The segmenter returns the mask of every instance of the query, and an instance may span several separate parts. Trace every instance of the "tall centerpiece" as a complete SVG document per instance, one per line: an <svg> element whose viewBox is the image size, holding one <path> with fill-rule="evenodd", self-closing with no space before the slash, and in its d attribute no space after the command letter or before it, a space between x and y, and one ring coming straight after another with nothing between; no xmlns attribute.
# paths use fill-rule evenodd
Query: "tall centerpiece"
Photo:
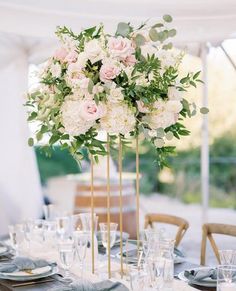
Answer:
<svg viewBox="0 0 236 291"><path fill-rule="evenodd" d="M139 138L140 134L144 135L156 149L158 165L162 167L167 165L166 157L174 152L175 147L169 145L169 140L190 134L183 124L185 118L190 117L196 113L196 106L184 99L182 93L192 86L196 86L200 72L190 73L183 77L179 78L179 66L185 53L175 50L170 40L176 35L176 30L168 26L172 21L171 15L164 15L161 21L151 25L144 23L136 28L127 23L119 23L114 35L106 34L103 24L83 30L78 34L65 27L58 27L56 33L60 41L61 45L43 65L38 75L40 83L38 87L28 93L28 99L26 103L29 109L28 121L37 121L38 127L34 137L29 138L28 142L31 147L45 136L47 140L44 149L48 152L49 148L57 144L68 149L78 162L83 159L84 149L89 153L91 160L91 217L94 218L93 201L93 164L98 161L100 155L107 156L107 215L108 227L110 222L110 191L109 156L111 147L118 149L119 157L120 189L120 230L122 234L122 147L132 140L136 141L136 167L137 229L139 229ZM106 132L107 140L100 140L97 135L101 131ZM110 250L108 246L108 271L110 275ZM123 272L122 261L121 257L121 273ZM139 230L136 237L139 239Z"/></svg>

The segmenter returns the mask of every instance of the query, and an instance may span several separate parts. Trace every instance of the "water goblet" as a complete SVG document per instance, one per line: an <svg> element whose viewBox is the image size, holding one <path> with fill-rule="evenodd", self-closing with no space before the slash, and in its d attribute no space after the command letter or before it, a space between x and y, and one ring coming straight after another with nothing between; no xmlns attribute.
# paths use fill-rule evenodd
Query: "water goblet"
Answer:
<svg viewBox="0 0 236 291"><path fill-rule="evenodd" d="M60 240L58 243L58 249L61 266L63 269L65 273L65 275L63 279L63 281L67 283L71 283L72 281L70 274L70 269L72 266L74 262L75 258L75 248L74 241L69 239L65 239L67 240Z"/></svg>
<svg viewBox="0 0 236 291"><path fill-rule="evenodd" d="M73 239L74 237L76 251L79 259L81 271L81 277L83 280L84 259L85 260L88 245L89 237L89 232L85 231L75 231L73 234Z"/></svg>
<svg viewBox="0 0 236 291"><path fill-rule="evenodd" d="M236 266L234 265L219 265L217 268L217 291L235 291L236 289Z"/></svg>
<svg viewBox="0 0 236 291"><path fill-rule="evenodd" d="M108 255L108 247L110 247L110 249L114 246L116 239L116 235L118 224L116 223L110 223L110 237L109 234L109 224L107 223L100 223L99 225L100 227L102 242L103 245L106 250L106 255ZM109 243L110 241L110 245L108 245Z"/></svg>
<svg viewBox="0 0 236 291"><path fill-rule="evenodd" d="M17 224L15 225L9 225L8 227L11 244L12 248L14 249L15 255L15 256L19 256L23 242L24 242L24 228L23 224Z"/></svg>
<svg viewBox="0 0 236 291"><path fill-rule="evenodd" d="M71 234L71 221L69 216L64 216L66 217L58 217L56 218L57 226L57 233L60 239L67 238L69 238Z"/></svg>
<svg viewBox="0 0 236 291"><path fill-rule="evenodd" d="M221 264L224 265L236 265L236 251L234 250L219 250L220 260Z"/></svg>

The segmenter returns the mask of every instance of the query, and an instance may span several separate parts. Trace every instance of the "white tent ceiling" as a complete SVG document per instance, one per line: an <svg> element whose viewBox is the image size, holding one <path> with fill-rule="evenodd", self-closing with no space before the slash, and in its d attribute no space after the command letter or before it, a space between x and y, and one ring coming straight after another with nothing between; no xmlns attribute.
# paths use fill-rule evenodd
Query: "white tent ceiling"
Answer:
<svg viewBox="0 0 236 291"><path fill-rule="evenodd" d="M217 45L218 43L227 38L232 38L236 36L236 0L200 0L196 1L184 0L88 0L84 1L74 0L0 0L0 31L26 36L41 37L52 37L56 26L59 25L66 25L78 31L82 28L88 27L101 22L105 23L108 30L113 30L118 21L129 21L132 23L137 24L148 19L155 21L164 14L171 14L174 18L173 26L177 28L178 32L176 39L176 43L203 42L210 42Z"/></svg>

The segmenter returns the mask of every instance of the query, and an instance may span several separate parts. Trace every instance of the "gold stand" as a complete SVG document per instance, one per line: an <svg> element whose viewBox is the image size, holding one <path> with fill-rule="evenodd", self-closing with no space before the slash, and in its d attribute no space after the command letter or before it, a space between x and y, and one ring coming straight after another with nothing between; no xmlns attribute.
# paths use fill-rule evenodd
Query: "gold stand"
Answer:
<svg viewBox="0 0 236 291"><path fill-rule="evenodd" d="M111 278L111 265L110 248L110 146L109 142L110 142L109 134L107 134L107 215L108 233L108 277Z"/></svg>
<svg viewBox="0 0 236 291"><path fill-rule="evenodd" d="M118 159L119 177L119 190L120 194L119 199L119 206L120 214L119 212L120 236L120 255L121 253L120 260L120 266L121 278L123 278L123 272L124 274L123 267L123 228L123 210L122 191L122 143L120 135L119 138L119 146Z"/></svg>
<svg viewBox="0 0 236 291"><path fill-rule="evenodd" d="M92 272L94 275L95 270L95 266L94 253L94 182L93 165L93 155L90 156L91 164L91 218L92 236Z"/></svg>
<svg viewBox="0 0 236 291"><path fill-rule="evenodd" d="M139 232L139 214L140 200L139 183L139 140L137 135L136 140L136 215L137 239L137 248L139 251L139 243L140 239Z"/></svg>

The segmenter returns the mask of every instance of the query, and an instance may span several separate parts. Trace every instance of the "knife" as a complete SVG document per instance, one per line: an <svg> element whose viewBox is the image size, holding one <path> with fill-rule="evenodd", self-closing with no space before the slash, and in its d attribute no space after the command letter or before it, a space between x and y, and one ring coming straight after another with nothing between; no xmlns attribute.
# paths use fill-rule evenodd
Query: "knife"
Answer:
<svg viewBox="0 0 236 291"><path fill-rule="evenodd" d="M11 287L15 288L16 287L31 286L29 285L41 284L54 281L56 280L52 278L50 279L39 281L34 281L19 283L11 285Z"/></svg>

